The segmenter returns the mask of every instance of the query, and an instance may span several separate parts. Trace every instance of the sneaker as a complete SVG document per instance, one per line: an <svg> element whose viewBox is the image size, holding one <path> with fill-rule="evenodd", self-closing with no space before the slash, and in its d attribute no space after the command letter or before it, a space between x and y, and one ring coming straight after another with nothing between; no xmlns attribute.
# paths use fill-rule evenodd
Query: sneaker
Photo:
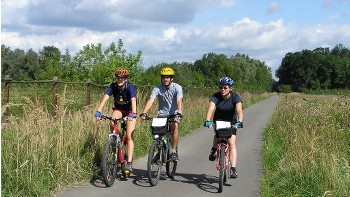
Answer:
<svg viewBox="0 0 350 197"><path fill-rule="evenodd" d="M179 161L179 159L176 152L172 152L170 155L170 158L174 161Z"/></svg>
<svg viewBox="0 0 350 197"><path fill-rule="evenodd" d="M132 162L127 162L126 166L125 167L125 172L127 173L129 173L127 172L132 173Z"/></svg>
<svg viewBox="0 0 350 197"><path fill-rule="evenodd" d="M232 167L230 171L230 178L237 178L238 177L237 170L236 169Z"/></svg>
<svg viewBox="0 0 350 197"><path fill-rule="evenodd" d="M215 146L214 148L213 146L210 152L209 159L211 161L215 161L217 157L216 150Z"/></svg>

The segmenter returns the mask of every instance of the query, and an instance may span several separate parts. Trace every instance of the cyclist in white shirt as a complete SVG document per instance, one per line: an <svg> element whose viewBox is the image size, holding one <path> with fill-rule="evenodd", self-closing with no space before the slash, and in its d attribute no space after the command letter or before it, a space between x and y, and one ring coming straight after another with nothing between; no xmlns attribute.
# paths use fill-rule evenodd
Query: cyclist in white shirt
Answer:
<svg viewBox="0 0 350 197"><path fill-rule="evenodd" d="M178 132L179 124L182 118L182 114L183 110L182 106L183 94L182 87L178 84L173 82L175 73L174 70L168 67L166 67L161 70L161 81L162 83L157 86L153 88L150 98L147 102L145 107L143 111L140 116L143 119L145 119L149 110L154 102L155 98L158 98L158 112L157 117L161 117L176 118L177 122L171 122L172 139L172 152L170 156L172 160L177 161L179 160L177 153L177 148L179 135Z"/></svg>

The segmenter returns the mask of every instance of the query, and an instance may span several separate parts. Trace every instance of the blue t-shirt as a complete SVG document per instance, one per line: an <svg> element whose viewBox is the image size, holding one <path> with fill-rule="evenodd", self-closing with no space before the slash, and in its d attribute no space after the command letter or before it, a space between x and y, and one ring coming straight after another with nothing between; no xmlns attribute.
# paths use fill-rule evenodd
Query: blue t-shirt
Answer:
<svg viewBox="0 0 350 197"><path fill-rule="evenodd" d="M121 90L119 89L118 88L118 84L114 82L107 88L107 89L105 93L106 94L110 96L113 95L114 101L114 108L119 109L126 111L131 111L131 98L136 98L135 90L132 84L128 82L125 83L125 88Z"/></svg>
<svg viewBox="0 0 350 197"><path fill-rule="evenodd" d="M220 92L216 92L210 99L213 103L215 103L216 108L214 114L213 121L215 122L216 120L229 121L230 121L234 123L238 120L237 119L236 104L242 102L243 102L241 98L238 94L234 92L230 92L230 96L231 97L226 100L223 98Z"/></svg>
<svg viewBox="0 0 350 197"><path fill-rule="evenodd" d="M177 84L173 82L169 85L171 86L167 90L163 84L161 84L155 87L152 91L150 98L154 99L154 98L158 97L158 117L167 117L167 116L176 114L178 112L177 99L178 98L183 98L183 92L182 87L178 84Z"/></svg>

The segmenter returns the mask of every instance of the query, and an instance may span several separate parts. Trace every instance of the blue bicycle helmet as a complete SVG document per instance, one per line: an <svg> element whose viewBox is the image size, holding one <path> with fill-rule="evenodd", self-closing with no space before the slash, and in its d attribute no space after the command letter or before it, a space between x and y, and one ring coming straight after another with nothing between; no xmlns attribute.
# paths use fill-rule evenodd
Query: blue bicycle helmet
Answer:
<svg viewBox="0 0 350 197"><path fill-rule="evenodd" d="M219 85L227 85L232 86L234 82L231 78L227 77L222 77L219 81Z"/></svg>

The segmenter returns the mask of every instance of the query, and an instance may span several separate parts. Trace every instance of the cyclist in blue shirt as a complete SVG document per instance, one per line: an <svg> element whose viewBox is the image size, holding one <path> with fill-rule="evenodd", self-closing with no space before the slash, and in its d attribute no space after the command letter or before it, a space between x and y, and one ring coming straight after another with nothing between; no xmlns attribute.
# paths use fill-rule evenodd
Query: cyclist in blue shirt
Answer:
<svg viewBox="0 0 350 197"><path fill-rule="evenodd" d="M141 115L142 120L147 116L146 114L151 107L156 98L158 98L158 112L157 117L164 117L175 118L177 122L171 122L172 139L171 137L172 143L172 152L170 157L174 162L179 160L177 153L178 137L179 139L178 130L179 124L182 118L183 105L182 107L183 92L182 87L178 84L173 82L175 72L170 67L166 67L161 70L161 81L162 83L157 86L153 88L150 98L147 102L142 114Z"/></svg>
<svg viewBox="0 0 350 197"><path fill-rule="evenodd" d="M126 171L132 172L132 162L134 147L134 142L133 142L135 126L136 126L137 111L136 106L136 97L135 90L132 84L127 81L129 74L128 69L120 68L115 71L115 75L116 79L107 89L97 110L95 114L97 120L100 120L102 110L109 98L113 95L114 101L114 105L112 115L112 117L118 119L123 117L128 116L128 119L126 127L127 131L126 137L127 139L127 163L125 168L125 172ZM113 125L111 122L111 130L113 130Z"/></svg>
<svg viewBox="0 0 350 197"><path fill-rule="evenodd" d="M210 120L214 111L213 123L218 120L231 122L236 128L232 136L228 140L229 145L230 149L230 160L232 166L230 172L230 178L237 178L238 176L236 168L237 157L236 142L236 129L243 127L242 121L243 121L242 99L238 94L232 91L232 87L234 82L231 78L227 77L222 77L219 81L219 87L220 91L215 93L210 99L206 119L204 126L212 128L212 123ZM209 157L209 161L214 161L217 156L216 154L217 138L214 136L212 148Z"/></svg>

